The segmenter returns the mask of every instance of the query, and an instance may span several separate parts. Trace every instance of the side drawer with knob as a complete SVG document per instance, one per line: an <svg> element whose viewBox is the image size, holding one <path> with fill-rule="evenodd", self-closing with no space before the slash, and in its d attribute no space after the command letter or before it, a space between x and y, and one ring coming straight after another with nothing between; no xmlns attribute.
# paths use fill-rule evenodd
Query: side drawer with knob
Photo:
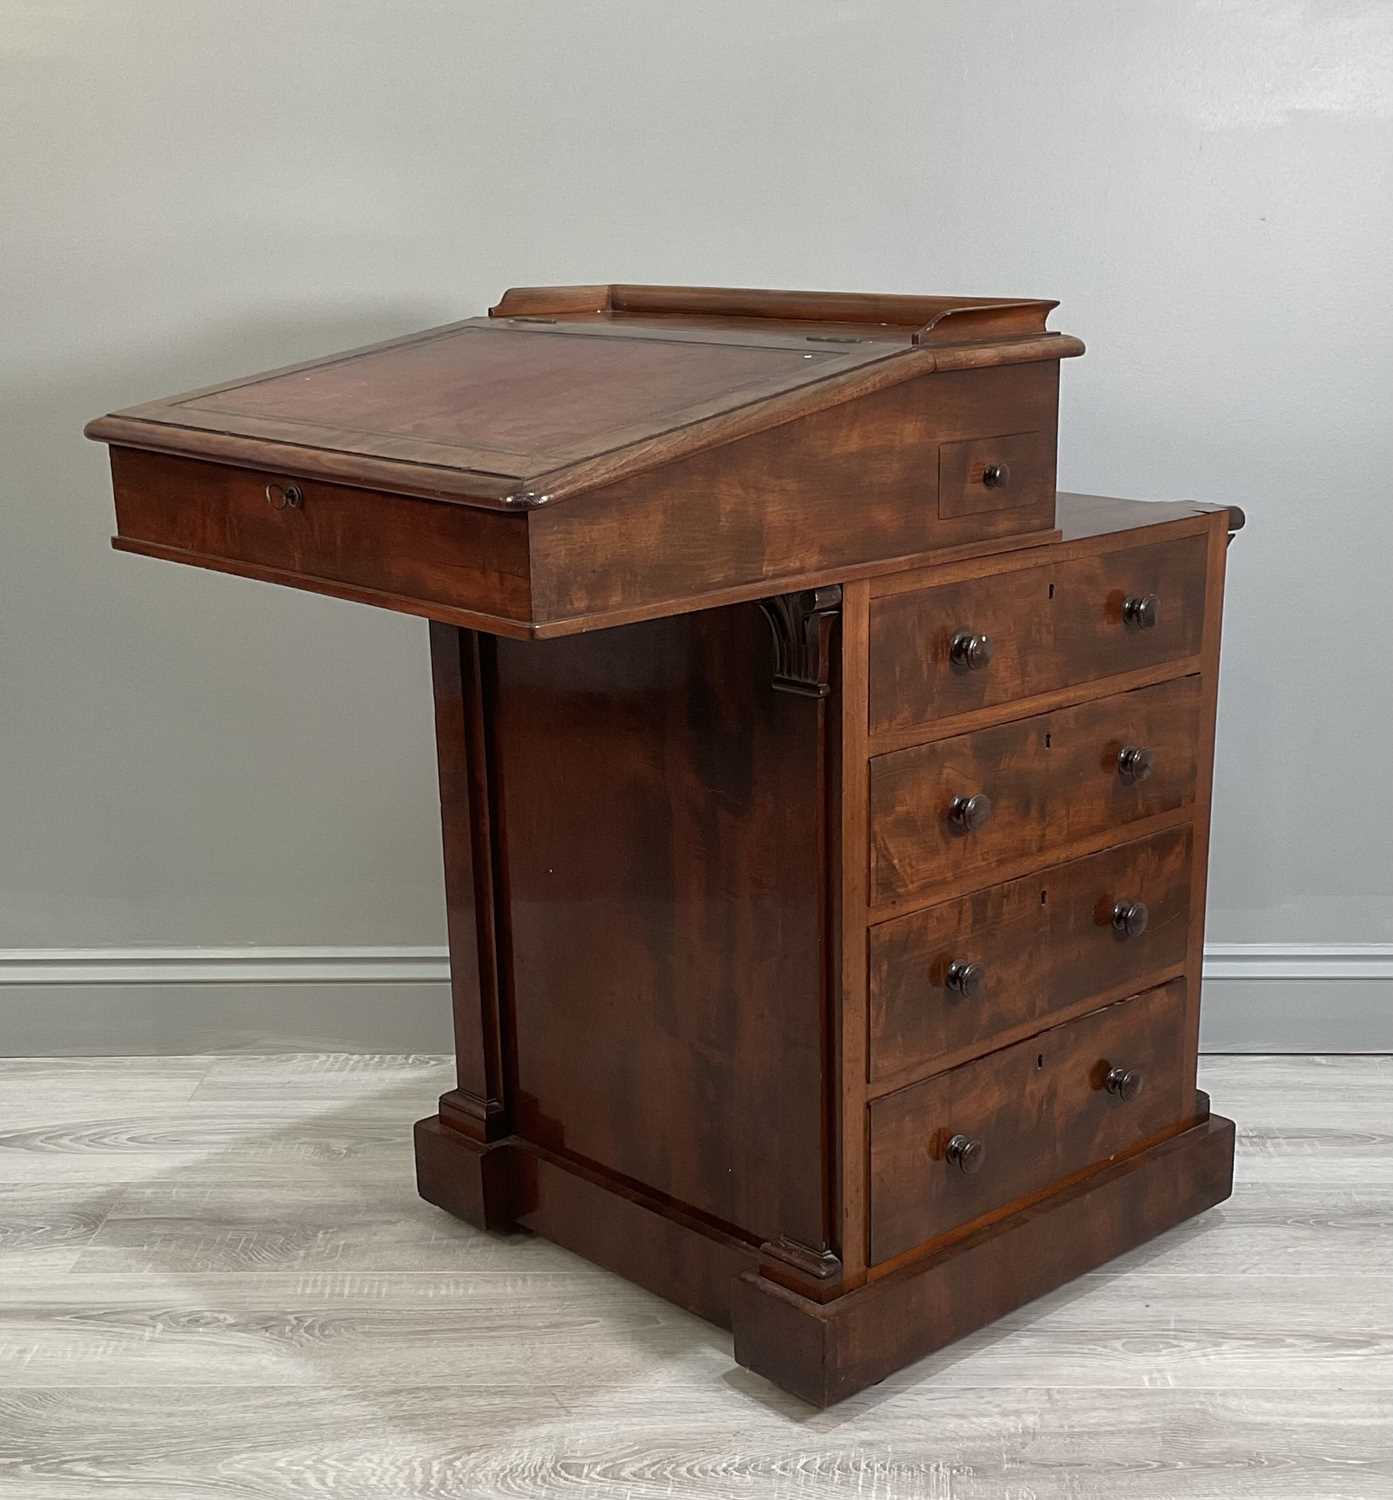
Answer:
<svg viewBox="0 0 1393 1500"><path fill-rule="evenodd" d="M1196 786L1201 678L1189 676L876 757L870 761L870 900L873 908L898 904L968 879L988 880L994 867L1044 855L1064 844L1183 807L1192 802Z"/></svg>
<svg viewBox="0 0 1393 1500"><path fill-rule="evenodd" d="M872 1082L929 1071L940 1057L987 1050L1004 1034L1046 1024L1060 1012L1183 964L1188 943L1192 837L1188 825L1128 843L899 917L872 927L869 936L869 1075Z"/></svg>
<svg viewBox="0 0 1393 1500"><path fill-rule="evenodd" d="M945 520L1009 509L1036 508L1053 496L1056 470L1055 435L1053 429L968 438L939 445L939 516Z"/></svg>
<svg viewBox="0 0 1393 1500"><path fill-rule="evenodd" d="M870 732L885 733L1196 655L1204 622L1206 539L1196 536L1097 554L879 597L872 601L870 624Z"/></svg>
<svg viewBox="0 0 1393 1500"><path fill-rule="evenodd" d="M996 1210L1043 1193L1064 1178L1100 1164L1184 1124L1193 1107L1193 1078L1187 1096L1184 1061L1184 982L1177 980L1061 1025L875 1101L870 1108L871 1263L883 1262Z"/></svg>

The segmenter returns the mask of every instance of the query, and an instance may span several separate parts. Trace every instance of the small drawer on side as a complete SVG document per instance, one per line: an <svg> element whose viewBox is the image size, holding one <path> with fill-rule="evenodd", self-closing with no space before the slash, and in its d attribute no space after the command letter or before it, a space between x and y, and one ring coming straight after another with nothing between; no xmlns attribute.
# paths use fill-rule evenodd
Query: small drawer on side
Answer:
<svg viewBox="0 0 1393 1500"><path fill-rule="evenodd" d="M875 598L871 605L869 655L871 732L882 733L1196 655L1200 648L1205 613L1206 537L1197 536L1098 554Z"/></svg>
<svg viewBox="0 0 1393 1500"><path fill-rule="evenodd" d="M927 1072L947 1054L986 1050L1007 1032L1048 1024L1059 1012L1177 966L1184 962L1188 940L1192 834L1186 825L885 922L871 929L869 941L870 1078L875 1082L912 1071Z"/></svg>
<svg viewBox="0 0 1393 1500"><path fill-rule="evenodd" d="M528 618L530 594L526 521L456 503L415 498L115 446L111 453L117 520L117 546L265 578L317 592L369 598L375 604L426 613L433 604L513 619Z"/></svg>
<svg viewBox="0 0 1393 1500"><path fill-rule="evenodd" d="M1034 507L1051 496L1055 486L1054 433L1031 431L945 442L939 448L939 517L949 519L995 511Z"/></svg>
<svg viewBox="0 0 1393 1500"><path fill-rule="evenodd" d="M1185 1123L1193 1112L1193 1078L1185 1077L1184 981L1177 981L1119 1002L875 1101L870 1108L871 1261L878 1264L994 1211L1045 1192L1059 1180L1109 1160Z"/></svg>
<svg viewBox="0 0 1393 1500"><path fill-rule="evenodd" d="M989 880L992 869L1012 861L1042 856L1060 845L1183 807L1193 800L1196 782L1201 678L1193 675L872 758L870 762L870 894L872 908L907 900L965 880Z"/></svg>

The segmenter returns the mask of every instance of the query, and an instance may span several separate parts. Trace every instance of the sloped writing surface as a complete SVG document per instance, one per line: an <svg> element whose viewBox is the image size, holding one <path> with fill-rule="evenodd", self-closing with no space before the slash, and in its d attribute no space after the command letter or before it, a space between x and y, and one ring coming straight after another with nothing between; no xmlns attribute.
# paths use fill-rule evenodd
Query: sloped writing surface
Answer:
<svg viewBox="0 0 1393 1500"><path fill-rule="evenodd" d="M1080 341L1043 329L1052 301L628 286L510 289L492 314L175 395L98 417L84 429L95 441L255 470L511 512L552 506L619 481L668 468L685 458L844 405L927 374L1056 361L1083 352Z"/></svg>
<svg viewBox="0 0 1393 1500"><path fill-rule="evenodd" d="M730 341L586 336L479 322L440 331L406 342L206 391L166 405L162 420L349 452L391 456L515 477L538 473L812 382L896 351L873 343L863 348L781 348Z"/></svg>

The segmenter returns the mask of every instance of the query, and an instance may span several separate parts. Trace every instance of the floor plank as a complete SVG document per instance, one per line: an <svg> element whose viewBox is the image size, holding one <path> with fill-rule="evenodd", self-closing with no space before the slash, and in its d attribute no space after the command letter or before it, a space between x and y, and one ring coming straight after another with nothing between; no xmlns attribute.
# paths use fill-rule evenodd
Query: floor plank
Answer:
<svg viewBox="0 0 1393 1500"><path fill-rule="evenodd" d="M322 1181L387 1182L412 1177L409 1108L367 1102L352 1111L264 1103L220 1104L210 1109L191 1102L179 1105L161 1103L142 1108L138 1101L122 1097L103 1110L97 1100L86 1100L47 1109L32 1101L8 1110L0 1106L0 1183L106 1184L112 1181L168 1183L192 1178L203 1183L295 1183Z"/></svg>
<svg viewBox="0 0 1393 1500"><path fill-rule="evenodd" d="M434 1099L453 1085L453 1059L439 1055L300 1054L252 1055L213 1057L193 1096L200 1101L248 1101L284 1099L288 1094L298 1101L358 1099L366 1094L399 1093L407 1089L420 1100L426 1113L434 1113Z"/></svg>
<svg viewBox="0 0 1393 1500"><path fill-rule="evenodd" d="M721 1331L578 1260L557 1268L410 1273L34 1274L12 1280L0 1311L0 1386L214 1386L411 1383L425 1367L441 1366L456 1384L525 1385L539 1381L578 1391L598 1382L669 1385L721 1377L731 1370L729 1340ZM1344 1277L1319 1300L1292 1296L1291 1278L1216 1274L1186 1281L1143 1269L1088 1276L889 1378L884 1388L919 1385L1077 1388L1302 1389L1356 1380L1393 1389L1393 1275Z"/></svg>
<svg viewBox="0 0 1393 1500"><path fill-rule="evenodd" d="M522 1234L503 1236L482 1234L419 1199L412 1176L405 1171L389 1183L320 1180L200 1185L195 1172L187 1180L130 1187L119 1194L97 1231L81 1250L72 1269L83 1274L266 1272L291 1271L459 1271L464 1265L474 1269L524 1268L559 1263L564 1253L543 1239Z"/></svg>
<svg viewBox="0 0 1393 1500"><path fill-rule="evenodd" d="M598 1382L644 1385L719 1379L731 1369L729 1337L720 1330L577 1259L562 1268L528 1272L513 1268L462 1274L416 1273L307 1275L230 1273L221 1275L31 1276L10 1288L0 1311L0 1388L65 1384L72 1386L216 1386L414 1383L425 1369L441 1368L455 1385L528 1386L541 1382L580 1388Z"/></svg>
<svg viewBox="0 0 1393 1500"><path fill-rule="evenodd" d="M1060 1394L1051 1389L898 1391L805 1419L792 1398L760 1399L736 1379L701 1384L678 1406L638 1389L561 1395L546 1386L502 1389L376 1385L314 1389L288 1402L281 1387L239 1390L235 1401L207 1389L33 1390L0 1393L0 1496L76 1500L177 1495L178 1500L226 1500L227 1495L271 1500L443 1500L477 1496L588 1497L592 1500L756 1500L843 1496L866 1500L991 1500L1055 1497L1070 1500L1373 1500L1388 1493L1387 1404L1352 1391L1201 1393L1160 1390Z"/></svg>
<svg viewBox="0 0 1393 1500"><path fill-rule="evenodd" d="M1275 1186L1243 1182L1227 1202L1111 1263L1120 1272L1146 1263L1153 1271L1201 1277L1220 1267L1227 1273L1249 1275L1294 1274L1315 1282L1323 1277L1386 1273L1393 1269L1393 1189L1315 1185L1303 1181Z"/></svg>
<svg viewBox="0 0 1393 1500"><path fill-rule="evenodd" d="M190 1100L215 1059L203 1057L0 1058L0 1118L8 1122L15 1117L9 1112L38 1104L60 1105L64 1100L96 1097L106 1101L124 1098L136 1099L143 1105Z"/></svg>
<svg viewBox="0 0 1393 1500"><path fill-rule="evenodd" d="M4 1284L21 1272L40 1270L55 1271L70 1269L84 1246L94 1237L121 1191L113 1187L76 1194L64 1187L40 1184L19 1186L0 1184L0 1318L8 1306Z"/></svg>
<svg viewBox="0 0 1393 1500"><path fill-rule="evenodd" d="M732 1365L728 1335L535 1237L482 1235L419 1201L412 1185L409 1127L450 1081L448 1058L303 1056L0 1062L0 1500L91 1500L98 1495L189 1500L475 1497L817 1497L1060 1500L1393 1500L1393 1059L1207 1057L1200 1082L1240 1125L1235 1195L1228 1203L821 1414Z"/></svg>

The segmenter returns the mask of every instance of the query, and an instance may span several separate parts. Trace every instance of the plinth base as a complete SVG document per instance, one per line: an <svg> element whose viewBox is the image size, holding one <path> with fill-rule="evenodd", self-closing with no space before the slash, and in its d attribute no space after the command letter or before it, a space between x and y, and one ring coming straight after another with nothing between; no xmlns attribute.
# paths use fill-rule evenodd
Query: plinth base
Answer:
<svg viewBox="0 0 1393 1500"><path fill-rule="evenodd" d="M735 1360L816 1406L828 1406L1224 1200L1231 1194L1235 1126L1222 1116L1215 1116L898 1270L825 1303L814 1302L759 1274L759 1249L636 1188L513 1137L480 1144L431 1118L416 1125L418 1182L422 1197L482 1228L528 1228L722 1326L733 1328Z"/></svg>

